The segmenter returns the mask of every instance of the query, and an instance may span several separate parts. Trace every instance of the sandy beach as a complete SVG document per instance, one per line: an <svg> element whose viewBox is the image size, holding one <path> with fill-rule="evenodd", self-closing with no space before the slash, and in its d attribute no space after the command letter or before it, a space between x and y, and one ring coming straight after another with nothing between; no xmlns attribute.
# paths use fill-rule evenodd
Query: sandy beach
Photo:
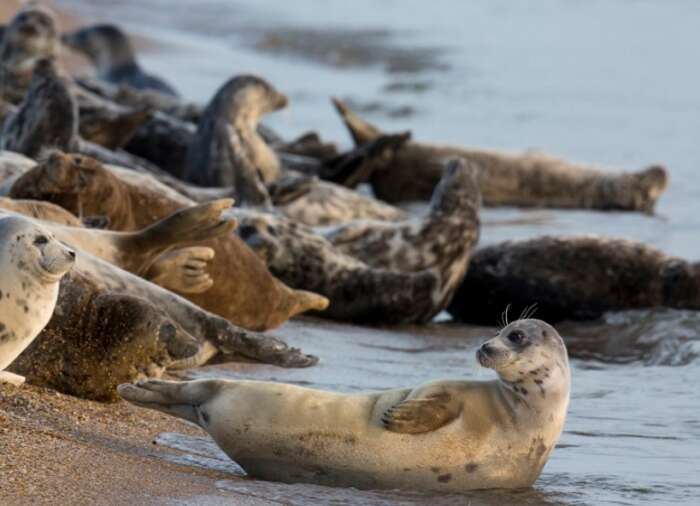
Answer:
<svg viewBox="0 0 700 506"><path fill-rule="evenodd" d="M672 166L673 182L657 216L507 208L483 210L481 244L545 234L602 233L633 238L685 258L700 259L696 243L697 215L686 207L697 199L693 174L700 157L692 132L697 132L697 102L685 87L671 92L639 70L647 66L617 67L629 54L632 65L656 48L653 38L630 43L595 70L576 71L602 50L581 34L598 22L596 9L554 2L529 10L482 1L464 7L463 18L485 20L463 30L474 35L447 49L418 30L429 16L417 3L399 20L396 5L384 5L383 18L363 3L358 8L338 7L337 18L348 17L347 29L332 33L315 2L301 2L297 9L272 2L204 2L195 12L188 0L168 2L167 15L153 18L150 6L129 0L123 3L68 0L54 4L63 31L88 22L122 18L146 67L174 82L187 100L205 103L219 84L236 73L259 72L289 94L292 110L272 116L269 124L289 138L315 128L342 147L350 142L327 97L338 94L390 131L411 127L422 138L508 149L546 149L566 156L634 168L661 158ZM572 355L573 386L571 409L563 436L534 488L515 492L477 492L468 496L432 496L390 491L381 493L262 482L241 477L236 465L222 455L201 429L171 417L122 402L107 404L87 401L31 385L18 388L0 384L0 505L268 505L473 505L695 504L700 490L700 426L696 388L700 351L700 317L697 312L652 309L609 314L599 321L558 325ZM426 326L363 327L302 317L270 333L321 358L318 365L308 369L285 369L250 363L219 364L180 373L178 378L260 379L352 393L415 384L441 377L491 378L474 360L475 347L498 328L448 323L444 314ZM513 28L540 24L561 36L555 28L580 17L584 27L561 49L543 35ZM607 33L628 14L624 1L615 3L601 18ZM61 58L72 72L90 72L84 59L66 50ZM653 24L654 1L640 7L648 16L634 19L646 34ZM0 4L0 24L11 18L21 1L5 0ZM457 33L444 11L434 22L443 34ZM669 36L666 52L688 47ZM560 63L582 60L577 70ZM694 89L695 80L674 78ZM628 85L635 79L645 85L636 90ZM273 19L267 13L295 10ZM559 62L562 67L547 68L548 59ZM387 18L401 27L381 26ZM552 7L552 19L541 13ZM638 41L637 32L624 39ZM500 58L513 61L512 70Z"/></svg>

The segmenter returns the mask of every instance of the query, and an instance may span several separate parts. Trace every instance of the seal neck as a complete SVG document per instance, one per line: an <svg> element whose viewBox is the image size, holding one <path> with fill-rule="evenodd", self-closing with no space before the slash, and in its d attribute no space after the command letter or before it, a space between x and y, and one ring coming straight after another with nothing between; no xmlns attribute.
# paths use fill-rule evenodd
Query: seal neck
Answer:
<svg viewBox="0 0 700 506"><path fill-rule="evenodd" d="M522 370L512 377L505 378L499 375L501 387L511 396L516 407L522 406L534 414L548 417L552 415L564 415L568 406L570 390L570 375L568 363L557 362L546 366L534 366L528 370Z"/></svg>

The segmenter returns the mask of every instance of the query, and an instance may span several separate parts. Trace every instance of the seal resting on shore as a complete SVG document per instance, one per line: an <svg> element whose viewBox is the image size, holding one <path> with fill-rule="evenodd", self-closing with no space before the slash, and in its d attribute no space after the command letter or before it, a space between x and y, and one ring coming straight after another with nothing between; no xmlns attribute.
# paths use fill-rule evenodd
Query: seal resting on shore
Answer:
<svg viewBox="0 0 700 506"><path fill-rule="evenodd" d="M60 294L52 318L34 341L10 366L11 370L26 377L29 383L49 387L67 394L100 401L113 401L117 399L116 388L120 383L161 376L164 370L196 355L200 347L198 341L173 321L166 312L142 298L99 289L94 281L76 272L69 272L60 282Z"/></svg>
<svg viewBox="0 0 700 506"><path fill-rule="evenodd" d="M17 103L22 100L31 82L35 63L42 58L51 58L58 55L58 34L55 17L49 9L37 5L31 4L20 9L6 27L3 36L0 40L0 97L11 103Z"/></svg>
<svg viewBox="0 0 700 506"><path fill-rule="evenodd" d="M236 232L267 264L272 273L291 286L316 292L329 297L330 305L320 316L361 323L423 323L429 321L446 306L461 280L467 267L471 250L478 237L479 221L479 191L473 168L456 161L449 166L435 192L429 213L423 219L386 223L368 220L361 220L334 228L315 230L280 216L248 209L231 209L241 225Z"/></svg>
<svg viewBox="0 0 700 506"><path fill-rule="evenodd" d="M188 150L187 168L183 176L184 180L203 186L231 186L235 189L234 199L243 204L263 204L270 201L264 183L276 180L280 173L280 162L278 157L256 130L261 115L286 107L288 98L260 77L249 75L242 75L230 79L217 91L200 118L195 136Z"/></svg>
<svg viewBox="0 0 700 506"><path fill-rule="evenodd" d="M96 67L98 77L108 82L119 85L123 84L139 90L150 90L176 97L177 93L173 87L160 78L143 71L138 62L127 35L117 26L112 24L98 24L81 28L73 32L63 35L61 39L64 44L86 56Z"/></svg>
<svg viewBox="0 0 700 506"><path fill-rule="evenodd" d="M502 206L573 208L653 212L656 202L669 183L665 167L655 165L634 173L617 173L604 171L595 167L573 163L541 153L508 154L491 151L430 144L410 141L390 153L394 156L383 162L368 176L375 194L381 199L391 203L409 200L424 200L429 198L442 173L444 159L459 157L475 162L480 168L479 181L484 203L488 206ZM383 135L381 130L361 119L339 100L334 99L334 103L356 144L361 145Z"/></svg>
<svg viewBox="0 0 700 506"><path fill-rule="evenodd" d="M0 216L0 265L3 279L0 300L0 381L21 384L24 378L3 370L30 344L48 322L54 310L58 294L60 278L73 266L75 259L75 252L63 245L46 230L29 219L19 216Z"/></svg>
<svg viewBox="0 0 700 506"><path fill-rule="evenodd" d="M16 180L10 191L12 198L26 198L50 201L77 215L108 217L110 230L131 231L144 228L172 213L193 206L194 202L146 175L125 169L107 168L90 157L53 152L41 163ZM277 327L293 315L312 309L323 310L328 304L327 298L301 290L293 290L275 278L255 254L233 233L197 244L214 250L214 258L208 262L208 274L215 283L203 293L186 293L187 298L203 308L225 317L235 324L254 330L263 330Z"/></svg>
<svg viewBox="0 0 700 506"><path fill-rule="evenodd" d="M511 240L478 249L473 254L467 274L448 307L448 311L455 319L475 323L492 324L499 318L496 309L509 305L516 313L533 304L537 304L539 315L551 321L568 319L585 320L598 318L606 311L664 306L679 309L700 309L700 264L669 256L645 244L624 239L585 235L586 236L555 237L547 236L524 240Z"/></svg>
<svg viewBox="0 0 700 506"><path fill-rule="evenodd" d="M128 401L142 407L159 410L195 423L207 431L221 448L253 477L284 482L308 482L324 485L366 488L395 488L458 492L487 488L519 488L531 486L538 477L562 431L569 402L570 374L566 347L556 330L542 320L524 319L509 324L476 351L480 365L496 370L499 379L491 381L449 380L432 382L417 387L364 394L342 394L277 383L250 381L203 380L186 382L149 381L119 386L119 394Z"/></svg>

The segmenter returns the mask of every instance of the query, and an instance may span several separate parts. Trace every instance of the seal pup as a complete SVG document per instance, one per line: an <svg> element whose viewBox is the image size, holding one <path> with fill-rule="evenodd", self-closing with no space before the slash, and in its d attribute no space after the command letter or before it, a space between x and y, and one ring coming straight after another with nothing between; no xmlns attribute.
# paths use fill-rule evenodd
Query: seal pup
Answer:
<svg viewBox="0 0 700 506"><path fill-rule="evenodd" d="M447 309L455 319L475 323L493 323L497 317L495 309L510 305L513 310L520 311L533 304L537 304L539 314L551 321L560 321L566 319L585 320L598 318L606 311L641 308L668 307L679 309L700 309L700 264L669 256L654 248L639 242L591 235L563 237L546 236L524 240L512 240L477 249L471 259L469 270Z"/></svg>
<svg viewBox="0 0 700 506"><path fill-rule="evenodd" d="M0 381L13 383L18 385L24 383L24 378L8 372L4 370L34 339L48 322L53 312L57 299L60 279L74 265L76 253L59 242L46 230L29 219L19 216L0 217L0 265L2 269L2 282L0 302Z"/></svg>
<svg viewBox="0 0 700 506"><path fill-rule="evenodd" d="M542 320L526 319L511 323L477 349L478 363L497 372L498 379L490 381L456 380L435 381L412 388L362 394L342 394L271 382L211 380L176 382L154 380L118 386L121 397L138 406L158 410L196 424L209 433L218 445L252 477L289 483L300 482L370 489L413 489L444 492L462 492L474 489L529 487L536 481L562 431L569 402L570 374L566 347L556 330Z"/></svg>
<svg viewBox="0 0 700 506"><path fill-rule="evenodd" d="M44 161L16 181L9 194L14 198L27 198L50 201L76 214L86 216L107 216L110 229L118 231L133 231L146 227L171 213L194 206L194 202L146 175L124 169L108 168L88 157L53 152ZM257 256L234 233L197 244L214 250L214 258L208 261L207 271L214 284L202 293L178 292L202 307L224 317L234 323L253 330L264 330L277 327L293 315L312 309L321 311L329 304L325 297L302 290L293 290L275 278Z"/></svg>
<svg viewBox="0 0 700 506"><path fill-rule="evenodd" d="M200 118L195 136L188 150L187 168L183 175L184 180L203 186L232 186L236 192L234 198L239 202L247 204L262 204L268 197L263 184L274 180L280 175L280 161L276 154L259 134L256 128L261 115L287 107L287 97L262 78L251 75L242 75L230 79L217 91Z"/></svg>
<svg viewBox="0 0 700 506"><path fill-rule="evenodd" d="M488 206L504 206L571 208L635 211L653 213L656 202L668 184L668 174L664 166L654 165L638 172L611 172L587 165L573 163L545 154L534 152L510 154L484 150L428 144L410 141L393 152L393 157L385 161L373 171L369 179L376 196L391 203L409 200L425 200L430 196L442 173L442 163L445 158L461 157L480 166L480 185L484 203ZM334 103L355 143L361 145L382 135L381 130L361 119L339 100L334 98Z"/></svg>
<svg viewBox="0 0 700 506"><path fill-rule="evenodd" d="M0 97L12 103L19 103L23 98L30 84L35 64L39 59L56 57L58 53L58 33L55 16L49 9L35 4L29 4L18 11L6 27L0 43Z"/></svg>
<svg viewBox="0 0 700 506"><path fill-rule="evenodd" d="M81 28L73 32L65 34L60 38L64 44L86 56L95 66L99 78L117 85L126 85L139 90L151 90L175 97L179 96L173 87L160 78L148 73L144 72L138 62L130 41L126 34L117 26L112 24L97 24Z"/></svg>
<svg viewBox="0 0 700 506"><path fill-rule="evenodd" d="M324 229L323 234L339 251L362 261L370 267L402 272L416 272L427 270L433 271L440 282L433 296L437 306L444 308L464 278L472 251L479 238L479 226L480 196L477 168L461 159L448 161L443 177L434 190L429 210L423 217L394 222L362 220L335 227Z"/></svg>
<svg viewBox="0 0 700 506"><path fill-rule="evenodd" d="M196 338L187 333L162 310L143 298L99 289L93 281L76 272L70 272L60 281L60 294L52 318L34 341L10 366L11 371L26 376L28 383L51 388L67 394L99 401L117 401L116 388L118 384L146 378L159 377L165 370L193 357L198 353L200 346Z"/></svg>

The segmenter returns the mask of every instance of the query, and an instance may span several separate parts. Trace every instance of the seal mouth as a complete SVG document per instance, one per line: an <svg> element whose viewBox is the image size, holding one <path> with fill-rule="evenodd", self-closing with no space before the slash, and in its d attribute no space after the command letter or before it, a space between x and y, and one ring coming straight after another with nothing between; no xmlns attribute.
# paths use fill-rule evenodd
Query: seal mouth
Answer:
<svg viewBox="0 0 700 506"><path fill-rule="evenodd" d="M39 262L41 275L46 281L55 282L61 279L73 266L75 264L76 254L73 250L66 249L65 254L60 258L43 259Z"/></svg>

